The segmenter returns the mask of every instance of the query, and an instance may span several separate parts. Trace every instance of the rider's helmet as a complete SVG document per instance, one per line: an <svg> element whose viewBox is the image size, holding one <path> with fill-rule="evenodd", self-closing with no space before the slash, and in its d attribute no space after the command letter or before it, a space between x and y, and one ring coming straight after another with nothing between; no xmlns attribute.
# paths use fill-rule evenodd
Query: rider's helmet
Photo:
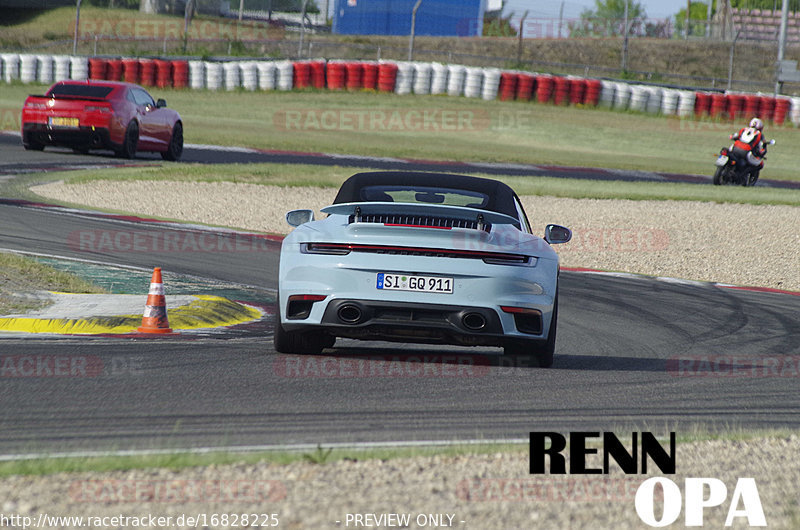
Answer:
<svg viewBox="0 0 800 530"><path fill-rule="evenodd" d="M758 118L753 118L749 123L749 127L754 128L759 131L763 131L763 121Z"/></svg>

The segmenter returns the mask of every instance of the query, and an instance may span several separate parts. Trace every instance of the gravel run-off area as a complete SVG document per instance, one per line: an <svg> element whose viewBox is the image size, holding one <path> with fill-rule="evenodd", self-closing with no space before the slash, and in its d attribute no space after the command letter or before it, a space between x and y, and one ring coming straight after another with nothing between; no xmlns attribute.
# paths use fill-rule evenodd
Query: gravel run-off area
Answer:
<svg viewBox="0 0 800 530"><path fill-rule="evenodd" d="M575 235L570 243L556 247L562 259L562 266L587 268L800 291L800 208L788 206L729 204L671 201L594 200L528 196L522 198L532 226L541 236L547 223L557 223L571 228ZM112 181L108 180L77 184L51 183L31 188L38 195L93 207L133 212L141 215L163 217L282 234L290 229L283 219L286 211L298 208L320 209L333 201L337 190L330 188L285 187L217 182Z"/></svg>
<svg viewBox="0 0 800 530"><path fill-rule="evenodd" d="M431 517L438 517L450 527L478 529L623 529L648 528L635 512L634 496L645 475L625 475L613 467L610 476L530 476L528 451L499 454L403 458L388 460L347 460L334 463L250 464L210 466L173 471L162 469L121 472L60 474L41 477L9 477L0 482L3 515L163 516L172 518L169 528L180 528L178 517L219 514L277 514L280 528L301 529L344 528L389 528L400 519L368 519L393 514L410 517L409 528L434 528ZM800 291L800 209L792 207L678 202L567 199L546 197L523 197L531 222L540 235L547 223L559 223L574 229L573 242L557 247L564 265ZM32 188L41 196L99 208L275 233L287 233L284 212L298 207L318 210L332 201L336 190L219 183L98 181L74 186L56 182ZM800 528L800 437L762 437L746 441L699 441L677 445L677 474L669 476L683 492L685 477L719 478L727 487L727 497L720 507L705 509L705 528L723 528L738 478L754 478L769 528ZM746 518L735 518L732 528L748 528ZM206 524L210 528L238 528L229 523ZM685 507L673 528L684 528ZM661 501L655 501L655 517L661 517ZM364 524L355 524L356 513Z"/></svg>

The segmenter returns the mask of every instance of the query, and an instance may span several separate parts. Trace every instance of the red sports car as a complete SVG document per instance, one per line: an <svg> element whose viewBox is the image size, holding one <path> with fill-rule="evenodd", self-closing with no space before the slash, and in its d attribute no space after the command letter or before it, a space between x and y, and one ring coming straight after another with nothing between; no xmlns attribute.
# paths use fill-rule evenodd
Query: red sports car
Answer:
<svg viewBox="0 0 800 530"><path fill-rule="evenodd" d="M183 130L180 115L174 110L166 108L166 101L162 99L155 101L145 89L135 84L107 81L88 80L84 81L62 81L53 85L44 96L31 95L26 99L22 112L21 128L23 145L27 150L42 150L47 145L68 147L79 152L87 152L91 149L112 149L118 157L133 158L137 151L160 152L164 160L179 160L183 150Z"/></svg>

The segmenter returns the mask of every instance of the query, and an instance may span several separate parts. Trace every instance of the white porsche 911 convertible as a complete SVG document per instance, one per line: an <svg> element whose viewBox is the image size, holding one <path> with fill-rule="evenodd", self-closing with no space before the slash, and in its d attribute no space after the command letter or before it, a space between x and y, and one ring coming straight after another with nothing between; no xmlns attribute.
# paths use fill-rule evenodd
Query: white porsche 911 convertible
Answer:
<svg viewBox="0 0 800 530"><path fill-rule="evenodd" d="M411 172L371 172L355 174L342 184L333 205L321 209L328 217L315 221L312 209L287 212L287 222L296 228L284 239L280 255L278 316L274 336L274 348L281 353L319 353L338 338L503 347L505 355L525 355L541 367L552 366L557 327L559 258L550 245L571 240L571 230L557 225L547 225L543 239L533 234L519 198L509 186L498 181L461 175Z"/></svg>

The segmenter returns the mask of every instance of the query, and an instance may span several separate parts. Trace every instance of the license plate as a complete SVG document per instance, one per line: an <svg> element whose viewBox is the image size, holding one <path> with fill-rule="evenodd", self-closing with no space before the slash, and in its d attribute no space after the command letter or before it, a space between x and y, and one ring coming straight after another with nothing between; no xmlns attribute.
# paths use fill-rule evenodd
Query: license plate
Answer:
<svg viewBox="0 0 800 530"><path fill-rule="evenodd" d="M75 128L79 127L79 119L72 117L62 117L56 116L49 118L49 123L50 127L60 127Z"/></svg>
<svg viewBox="0 0 800 530"><path fill-rule="evenodd" d="M377 289L388 290L393 290L440 293L449 294L453 293L453 277L440 277L413 275L378 273L377 278Z"/></svg>

